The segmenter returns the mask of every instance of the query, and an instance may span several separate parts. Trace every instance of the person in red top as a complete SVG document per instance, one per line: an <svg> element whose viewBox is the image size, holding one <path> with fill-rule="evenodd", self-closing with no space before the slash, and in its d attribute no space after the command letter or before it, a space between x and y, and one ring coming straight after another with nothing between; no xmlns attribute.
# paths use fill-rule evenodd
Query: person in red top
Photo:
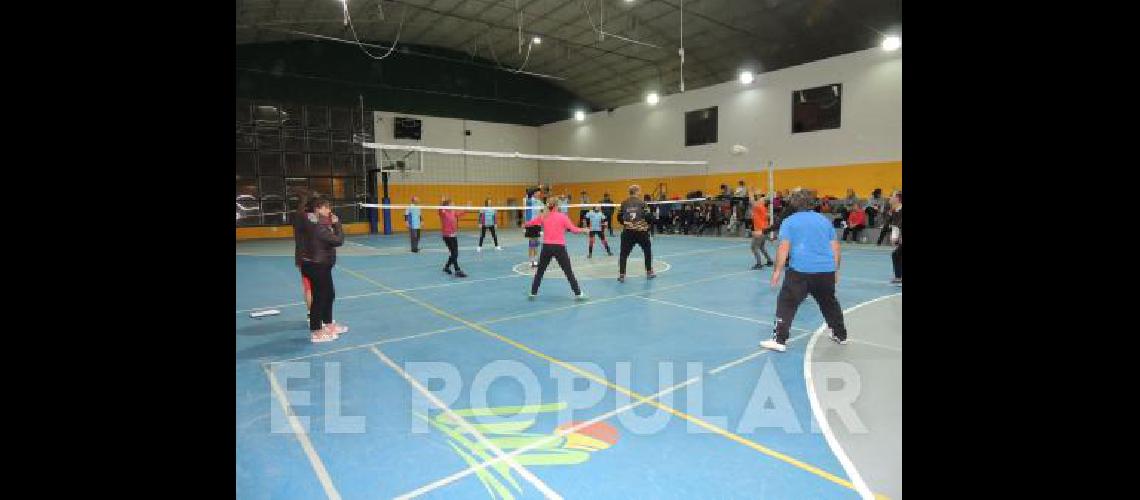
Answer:
<svg viewBox="0 0 1140 500"><path fill-rule="evenodd" d="M751 250L757 262L751 269L758 270L765 266L772 266L773 262L765 247L768 236L769 221L768 210L769 201L762 195L756 198L756 202L752 208L752 217L753 225ZM762 264L760 257L762 254L766 262Z"/></svg>
<svg viewBox="0 0 1140 500"><path fill-rule="evenodd" d="M848 217L847 226L844 230L841 240L846 241L849 234L853 236L852 242L858 242L860 234L866 226L866 214L859 203L855 203Z"/></svg>
<svg viewBox="0 0 1140 500"><path fill-rule="evenodd" d="M441 235L444 242L449 251L449 258L443 269L445 273L452 274L451 266L454 266L455 276L460 278L464 278L468 276L460 269L458 262L458 243L457 239L458 225L458 219L466 212L448 209L439 209L439 214L441 222ZM448 196L444 196L441 202L442 206L448 206L452 203Z"/></svg>
<svg viewBox="0 0 1140 500"><path fill-rule="evenodd" d="M557 210L558 204L557 200L551 197L547 201L547 212L542 213L524 224L528 227L534 227L541 226L543 234L543 242L537 269L531 287L529 298L536 296L544 274L552 258L556 259L566 277L577 300L582 300L587 297L581 290L572 270L569 256L566 249L565 232L569 231L578 234L587 232L583 229L579 228L562 212Z"/></svg>

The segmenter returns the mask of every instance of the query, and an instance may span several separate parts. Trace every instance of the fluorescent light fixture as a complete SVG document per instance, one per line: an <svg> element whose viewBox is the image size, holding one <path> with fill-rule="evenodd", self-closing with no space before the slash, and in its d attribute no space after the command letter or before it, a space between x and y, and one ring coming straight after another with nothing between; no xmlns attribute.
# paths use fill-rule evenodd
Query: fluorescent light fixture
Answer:
<svg viewBox="0 0 1140 500"><path fill-rule="evenodd" d="M745 85L751 84L754 80L754 76L752 72L747 70L740 72L739 77L740 82Z"/></svg>
<svg viewBox="0 0 1140 500"><path fill-rule="evenodd" d="M882 42L882 48L887 51L893 51L899 49L901 46L901 38L895 35L891 35L884 38Z"/></svg>
<svg viewBox="0 0 1140 500"><path fill-rule="evenodd" d="M585 117L585 115L584 111L580 110L576 110L574 113L574 119L577 121L584 121Z"/></svg>
<svg viewBox="0 0 1140 500"><path fill-rule="evenodd" d="M646 102L651 105L656 105L659 101L659 97L658 93L654 92L650 92L646 97Z"/></svg>

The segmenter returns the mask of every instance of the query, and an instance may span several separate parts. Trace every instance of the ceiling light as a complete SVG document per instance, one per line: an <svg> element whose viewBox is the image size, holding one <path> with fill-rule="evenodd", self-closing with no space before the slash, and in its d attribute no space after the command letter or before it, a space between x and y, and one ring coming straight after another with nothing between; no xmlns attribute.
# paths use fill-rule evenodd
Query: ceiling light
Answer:
<svg viewBox="0 0 1140 500"><path fill-rule="evenodd" d="M542 41L541 37L537 36L534 36L532 39L532 43L536 45L540 45L542 42Z"/></svg>
<svg viewBox="0 0 1140 500"><path fill-rule="evenodd" d="M650 92L646 97L646 102L651 105L656 105L659 101L659 95L655 92Z"/></svg>
<svg viewBox="0 0 1140 500"><path fill-rule="evenodd" d="M882 42L882 48L887 51L892 51L896 50L901 47L901 38L898 36L892 35L884 38Z"/></svg>
<svg viewBox="0 0 1140 500"><path fill-rule="evenodd" d="M584 121L585 117L585 113L581 110L577 110L574 114L574 117L576 121Z"/></svg>
<svg viewBox="0 0 1140 500"><path fill-rule="evenodd" d="M742 84L747 85L752 83L754 79L754 74L750 71L742 71L739 75L739 79Z"/></svg>

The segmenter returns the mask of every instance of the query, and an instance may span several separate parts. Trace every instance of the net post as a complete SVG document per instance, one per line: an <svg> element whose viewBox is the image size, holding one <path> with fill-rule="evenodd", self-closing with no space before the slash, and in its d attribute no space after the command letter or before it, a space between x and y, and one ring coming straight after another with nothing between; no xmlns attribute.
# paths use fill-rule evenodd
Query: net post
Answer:
<svg viewBox="0 0 1140 500"><path fill-rule="evenodd" d="M769 192L768 199L770 204L768 212L769 218L769 228L774 224L774 205L770 203L774 200L774 185L773 160L768 160L768 178Z"/></svg>
<svg viewBox="0 0 1140 500"><path fill-rule="evenodd" d="M388 172L382 172L381 174L383 194L383 204L387 205L391 203L389 195L388 184ZM392 235L391 209L385 208L383 212L384 234L387 235Z"/></svg>

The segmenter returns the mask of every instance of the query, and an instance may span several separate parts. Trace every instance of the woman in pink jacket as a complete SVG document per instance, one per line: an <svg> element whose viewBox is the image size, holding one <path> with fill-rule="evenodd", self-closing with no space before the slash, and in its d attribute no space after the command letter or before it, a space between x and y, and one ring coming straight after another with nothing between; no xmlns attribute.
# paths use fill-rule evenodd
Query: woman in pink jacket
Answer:
<svg viewBox="0 0 1140 500"><path fill-rule="evenodd" d="M553 198L549 198L544 212L524 224L528 227L541 226L543 233L543 243L538 263L538 267L531 286L529 297L536 297L543 276L552 258L556 259L560 267L567 278L576 299L583 300L587 297L581 290L571 268L570 258L566 249L565 232L569 231L578 234L587 232L583 229L579 228L568 218L566 214L557 209L559 203Z"/></svg>
<svg viewBox="0 0 1140 500"><path fill-rule="evenodd" d="M442 271L448 274L452 274L451 267L454 266L455 277L464 278L468 276L460 269L458 262L458 244L457 240L458 224L458 219L465 214L465 212L451 209L440 209L439 214L441 221L441 232L442 238L449 252L449 258ZM442 206L450 206L451 202L450 197L444 196L441 202Z"/></svg>

